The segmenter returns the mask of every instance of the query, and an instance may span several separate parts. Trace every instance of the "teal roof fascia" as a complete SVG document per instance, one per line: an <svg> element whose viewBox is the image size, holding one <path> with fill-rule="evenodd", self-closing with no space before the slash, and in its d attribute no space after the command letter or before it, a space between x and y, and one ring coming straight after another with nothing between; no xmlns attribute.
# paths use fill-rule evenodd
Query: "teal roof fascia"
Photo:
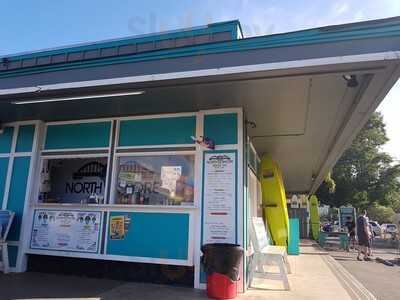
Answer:
<svg viewBox="0 0 400 300"><path fill-rule="evenodd" d="M49 50L37 51L25 54L4 56L10 61L14 61L23 59L27 59L40 57L61 54L67 54L84 51L103 49L127 45L165 40L183 37L189 37L224 32L231 32L233 40L237 38L237 32L240 27L240 24L238 20L230 21L208 24L210 25L196 27L187 29L175 30L162 33L148 34L100 42L89 43L76 46L66 47L61 47Z"/></svg>
<svg viewBox="0 0 400 300"><path fill-rule="evenodd" d="M43 66L14 70L0 72L0 78L46 72L100 66L115 64L164 59L197 55L202 55L238 51L244 51L265 48L285 47L323 43L329 43L352 40L378 38L391 37L400 37L400 18L395 18L397 21L365 22L372 24L370 26L360 23L360 25L354 24L333 26L272 35L226 41L164 50L158 50L135 54L108 58L101 58L93 60L65 63L57 65Z"/></svg>

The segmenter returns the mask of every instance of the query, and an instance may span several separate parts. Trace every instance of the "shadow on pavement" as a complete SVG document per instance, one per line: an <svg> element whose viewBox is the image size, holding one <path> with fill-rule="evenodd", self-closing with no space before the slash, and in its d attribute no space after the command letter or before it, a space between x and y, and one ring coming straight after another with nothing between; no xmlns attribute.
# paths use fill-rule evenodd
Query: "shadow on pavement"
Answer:
<svg viewBox="0 0 400 300"><path fill-rule="evenodd" d="M96 299L98 295L117 287L124 283L119 281L99 279L94 279L82 277L57 275L53 274L48 274L28 272L22 273L0 274L0 300L23 299L58 298L92 298Z"/></svg>

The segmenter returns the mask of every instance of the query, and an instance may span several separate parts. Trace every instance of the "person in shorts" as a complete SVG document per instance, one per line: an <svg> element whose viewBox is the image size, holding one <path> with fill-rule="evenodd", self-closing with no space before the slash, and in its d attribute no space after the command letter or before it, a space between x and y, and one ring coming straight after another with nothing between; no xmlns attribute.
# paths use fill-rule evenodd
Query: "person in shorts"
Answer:
<svg viewBox="0 0 400 300"><path fill-rule="evenodd" d="M349 216L346 221L345 225L348 231L349 237L349 248L350 246L352 250L353 249L355 248L355 240L356 242L355 235L356 235L355 228L356 227L355 224L354 220Z"/></svg>
<svg viewBox="0 0 400 300"><path fill-rule="evenodd" d="M358 246L359 244L358 251L357 260L361 261L361 253L364 255L363 259L366 261L370 260L368 256L368 249L370 248L370 244L369 227L368 229L369 224L367 218L367 213L365 210L362 215L360 215L357 219L357 230Z"/></svg>

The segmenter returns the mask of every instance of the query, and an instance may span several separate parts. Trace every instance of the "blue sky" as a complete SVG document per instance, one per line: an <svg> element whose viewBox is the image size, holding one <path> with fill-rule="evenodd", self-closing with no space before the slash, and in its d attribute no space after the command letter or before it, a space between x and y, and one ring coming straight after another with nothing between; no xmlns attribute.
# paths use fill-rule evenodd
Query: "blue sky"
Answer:
<svg viewBox="0 0 400 300"><path fill-rule="evenodd" d="M245 36L259 35L290 31L320 26L382 18L400 15L400 0L340 0L336 1L318 0L310 1L306 0L300 1L283 0L279 1L265 0L228 0L175 1L171 0L158 1L98 0L37 0L33 1L9 0L1 0L2 13L0 19L0 56L8 54L85 42L95 41L126 36L207 24L213 22L237 19L241 21ZM398 114L400 110L400 84L397 84L378 109L384 113L388 134L391 140L384 149L400 159L400 134L396 132L400 125Z"/></svg>

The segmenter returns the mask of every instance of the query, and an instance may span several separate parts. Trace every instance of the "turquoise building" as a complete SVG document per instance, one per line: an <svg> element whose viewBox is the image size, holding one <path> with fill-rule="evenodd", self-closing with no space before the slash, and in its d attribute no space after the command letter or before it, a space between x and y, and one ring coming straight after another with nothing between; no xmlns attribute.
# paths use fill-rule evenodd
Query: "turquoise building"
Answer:
<svg viewBox="0 0 400 300"><path fill-rule="evenodd" d="M201 246L206 243L222 242L242 245L247 252L241 266L240 291L246 291L248 266L250 262L249 217L260 215L261 199L258 171L259 157L264 153L269 152L281 166L287 193L301 195L314 193L328 172L397 80L400 73L400 18L387 19L326 27L272 35L244 38L238 20L173 31L0 57L0 207L17 213L9 237L9 258L12 271L41 270L56 264L67 265L81 274L99 276L125 269L129 280L159 281L158 273L165 281L184 283L197 288L204 288L205 278L200 262Z"/></svg>

